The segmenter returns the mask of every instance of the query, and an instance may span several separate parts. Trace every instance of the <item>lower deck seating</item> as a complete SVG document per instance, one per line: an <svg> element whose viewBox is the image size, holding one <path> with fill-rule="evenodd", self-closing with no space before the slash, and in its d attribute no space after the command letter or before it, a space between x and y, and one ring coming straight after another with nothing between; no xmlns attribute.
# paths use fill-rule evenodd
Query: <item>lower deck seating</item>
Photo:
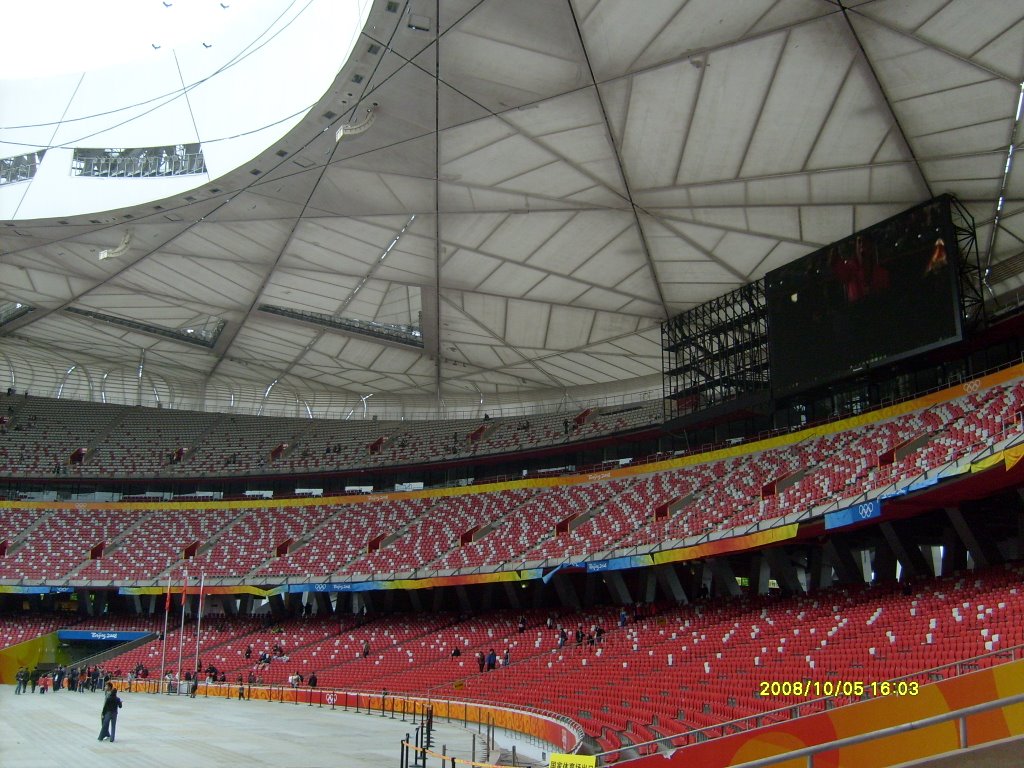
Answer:
<svg viewBox="0 0 1024 768"><path fill-rule="evenodd" d="M268 625L265 618L217 618L203 623L201 659L234 679L238 676L284 685L289 675L317 673L321 687L470 698L543 708L576 719L599 744L631 754L647 741L754 716L766 722L787 718L794 703L811 712L815 695L786 695L763 685L775 681L800 681L821 687L837 681L862 681L868 694L872 682L907 676L921 686L951 673L935 669L1024 644L1024 568L1018 565L966 572L909 585L840 587L798 597L750 596L679 606L642 606L630 616L611 605L578 613L505 610L470 616L433 612L371 616L311 616ZM154 677L161 667L162 643L155 641L107 662L107 669L127 671L142 662ZM59 627L60 617L7 616L0 618L0 637L11 638ZM170 670L175 667L179 643L190 670L195 651L196 625L187 623L183 634L173 622L168 633ZM86 619L81 627L160 630L163 617ZM480 672L476 653L488 654L493 648L499 661L494 668ZM259 653L281 646L271 663L260 664ZM849 703L855 696L829 696L835 704ZM1002 658L991 656L978 665L999 663ZM566 629L567 641L559 642L559 627Z"/></svg>

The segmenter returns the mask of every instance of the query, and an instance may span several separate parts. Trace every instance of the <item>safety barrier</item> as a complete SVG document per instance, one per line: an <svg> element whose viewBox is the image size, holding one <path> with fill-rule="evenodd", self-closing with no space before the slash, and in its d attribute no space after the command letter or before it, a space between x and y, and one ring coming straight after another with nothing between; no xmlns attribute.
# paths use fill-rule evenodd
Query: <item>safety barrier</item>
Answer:
<svg viewBox="0 0 1024 768"><path fill-rule="evenodd" d="M514 732L563 753L575 752L581 745L584 737L583 727L565 716L534 708L506 706L460 699L416 697L386 692L375 693L327 688L298 687L289 685L265 685L233 682L201 682L192 687L189 681L181 682L155 679L123 679L115 682L119 689L131 693L139 693L203 697L237 698L358 713L405 722L415 727L430 714L436 722L442 720L468 727L475 724L478 733L487 732L487 744L492 742L495 729Z"/></svg>

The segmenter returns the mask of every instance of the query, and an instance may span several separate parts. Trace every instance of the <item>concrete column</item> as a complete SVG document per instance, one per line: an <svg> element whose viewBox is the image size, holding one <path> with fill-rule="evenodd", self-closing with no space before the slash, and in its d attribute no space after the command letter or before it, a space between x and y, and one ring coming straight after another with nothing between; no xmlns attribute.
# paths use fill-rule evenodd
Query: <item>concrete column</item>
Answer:
<svg viewBox="0 0 1024 768"><path fill-rule="evenodd" d="M222 605L227 615L235 615L234 610L241 616L246 617L252 614L254 607L254 596L252 595L243 593L236 598L232 596L224 596L222 599Z"/></svg>
<svg viewBox="0 0 1024 768"><path fill-rule="evenodd" d="M864 570L846 543L833 537L824 544L824 558L826 565L834 569L842 583L864 583L866 579Z"/></svg>
<svg viewBox="0 0 1024 768"><path fill-rule="evenodd" d="M517 609L521 607L520 593L523 592L520 584L511 582L503 582L503 590L510 607ZM457 592L459 595L460 606L463 606L463 611L467 613L471 611L471 605L468 599L465 595L465 587L458 587ZM465 602L462 601L465 597Z"/></svg>
<svg viewBox="0 0 1024 768"><path fill-rule="evenodd" d="M754 553L751 558L750 571L750 589L753 594L760 595L768 594L771 574L771 568L770 563L765 551L763 550Z"/></svg>
<svg viewBox="0 0 1024 768"><path fill-rule="evenodd" d="M556 575L551 581L555 588L556 593L563 606L576 610L580 610L582 606L578 595L570 580L560 575Z"/></svg>
<svg viewBox="0 0 1024 768"><path fill-rule="evenodd" d="M1004 561L995 543L983 534L979 536L977 531L973 530L960 509L955 507L947 507L945 511L948 519L959 537L971 555L978 567L987 567L1000 564Z"/></svg>
<svg viewBox="0 0 1024 768"><path fill-rule="evenodd" d="M880 583L896 581L897 576L897 566L898 560L894 551L883 541L878 541L875 546L872 564L875 581Z"/></svg>
<svg viewBox="0 0 1024 768"><path fill-rule="evenodd" d="M317 615L321 617L329 616L333 614L333 607L331 603L330 594L325 592L313 592L312 598L315 604Z"/></svg>
<svg viewBox="0 0 1024 768"><path fill-rule="evenodd" d="M804 589L796 569L792 563L789 550L784 547L773 547L763 551L770 568L771 574L786 593L795 595L804 593Z"/></svg>
<svg viewBox="0 0 1024 768"><path fill-rule="evenodd" d="M585 606L594 606L598 601L598 591L601 584L597 574L587 573L584 578L584 592L583 601Z"/></svg>
<svg viewBox="0 0 1024 768"><path fill-rule="evenodd" d="M738 596L741 592L731 565L725 558L712 558L706 562L713 576L713 580L714 588L712 593L717 596Z"/></svg>
<svg viewBox="0 0 1024 768"><path fill-rule="evenodd" d="M408 590L408 596L414 612L420 613L424 611L424 605L420 594L422 590L414 590Z"/></svg>
<svg viewBox="0 0 1024 768"><path fill-rule="evenodd" d="M270 595L268 599L272 617L277 620L284 618L287 614L287 609L284 598L279 594L274 595Z"/></svg>
<svg viewBox="0 0 1024 768"><path fill-rule="evenodd" d="M608 588L614 604L619 605L630 605L635 602L621 573L616 571L611 571L604 574L606 584Z"/></svg>
<svg viewBox="0 0 1024 768"><path fill-rule="evenodd" d="M445 610L445 594L446 588L442 587L431 589L432 595L432 611L435 613L439 613Z"/></svg>
<svg viewBox="0 0 1024 768"><path fill-rule="evenodd" d="M494 597L495 585L492 583L488 583L483 585L481 592L481 605L489 606L494 603Z"/></svg>
<svg viewBox="0 0 1024 768"><path fill-rule="evenodd" d="M657 579L653 569L648 568L643 570L643 575L641 601L645 603L650 603L655 601L657 596Z"/></svg>
<svg viewBox="0 0 1024 768"><path fill-rule="evenodd" d="M903 571L912 577L918 578L934 576L930 565L915 542L900 532L892 522L881 522L879 527L887 545L902 565Z"/></svg>
<svg viewBox="0 0 1024 768"><path fill-rule="evenodd" d="M651 569L655 576L664 593L668 595L678 604L687 604L689 600L677 573L674 565L669 564L655 566Z"/></svg>
<svg viewBox="0 0 1024 768"><path fill-rule="evenodd" d="M91 597L89 591L85 589L76 589L78 612L80 615L87 616L92 616L94 615Z"/></svg>
<svg viewBox="0 0 1024 768"><path fill-rule="evenodd" d="M966 567L967 551L962 541L951 524L943 526L942 538L943 554L941 568L941 576L947 576L957 571L963 571Z"/></svg>
<svg viewBox="0 0 1024 768"><path fill-rule="evenodd" d="M824 547L815 546L810 549L808 569L809 575L808 591L813 592L831 587L833 583L833 566L825 555Z"/></svg>

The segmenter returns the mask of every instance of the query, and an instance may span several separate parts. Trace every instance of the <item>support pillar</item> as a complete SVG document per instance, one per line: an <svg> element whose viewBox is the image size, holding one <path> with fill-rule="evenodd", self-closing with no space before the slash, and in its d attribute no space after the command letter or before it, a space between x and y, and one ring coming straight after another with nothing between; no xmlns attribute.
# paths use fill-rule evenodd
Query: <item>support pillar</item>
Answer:
<svg viewBox="0 0 1024 768"><path fill-rule="evenodd" d="M408 595L413 611L419 613L424 612L424 608L423 601L420 594L422 590L414 590L408 590Z"/></svg>
<svg viewBox="0 0 1024 768"><path fill-rule="evenodd" d="M657 579L652 569L644 569L643 576L641 602L646 603L651 603L655 601L657 596Z"/></svg>
<svg viewBox="0 0 1024 768"><path fill-rule="evenodd" d="M913 578L926 578L934 576L930 565L918 546L905 535L900 533L892 522L882 522L879 526L887 545L902 565L904 573Z"/></svg>
<svg viewBox="0 0 1024 768"><path fill-rule="evenodd" d="M325 617L333 614L333 608L331 601L330 594L325 592L314 592L312 595L316 608L316 612L319 617Z"/></svg>
<svg viewBox="0 0 1024 768"><path fill-rule="evenodd" d="M751 558L750 571L750 589L753 594L760 595L765 595L769 592L771 573L771 566L765 550L754 552Z"/></svg>
<svg viewBox="0 0 1024 768"><path fill-rule="evenodd" d="M824 559L827 566L833 568L842 583L864 583L866 580L864 572L857 559L845 542L832 538L826 542L824 549Z"/></svg>
<svg viewBox="0 0 1024 768"><path fill-rule="evenodd" d="M509 582L503 582L503 590L507 600L511 608L517 609L521 608L520 592L523 592L520 584ZM468 613L472 610L467 596L464 604L463 601L465 594L465 587L457 587L457 591L459 595L459 600L464 612Z"/></svg>
<svg viewBox="0 0 1024 768"><path fill-rule="evenodd" d="M876 542L874 550L874 557L872 561L872 569L874 573L874 582L879 583L893 582L897 580L897 569L898 559L895 553L883 539Z"/></svg>
<svg viewBox="0 0 1024 768"><path fill-rule="evenodd" d="M967 548L962 540L956 535L956 531L951 524L942 526L942 575L948 575L958 570L963 570L967 568Z"/></svg>
<svg viewBox="0 0 1024 768"><path fill-rule="evenodd" d="M617 605L631 605L635 602L621 573L616 571L612 571L604 573L607 587L612 598L612 602Z"/></svg>
<svg viewBox="0 0 1024 768"><path fill-rule="evenodd" d="M570 580L567 578L556 576L550 581L554 585L556 593L563 606L576 610L580 610L582 606L578 595Z"/></svg>
<svg viewBox="0 0 1024 768"><path fill-rule="evenodd" d="M1001 564L1003 560L994 542L984 535L972 529L961 510L955 507L946 507L945 512L952 526L970 554L978 567L986 567Z"/></svg>
<svg viewBox="0 0 1024 768"><path fill-rule="evenodd" d="M78 613L83 616L93 616L93 609L91 597L89 591L85 589L76 589Z"/></svg>
<svg viewBox="0 0 1024 768"><path fill-rule="evenodd" d="M833 583L833 566L826 556L823 547L812 547L809 554L809 563L808 567L809 579L808 591L813 592L831 587Z"/></svg>
<svg viewBox="0 0 1024 768"><path fill-rule="evenodd" d="M796 569L792 563L789 550L784 547L773 547L763 551L772 575L786 594L796 595L803 594L804 589Z"/></svg>
<svg viewBox="0 0 1024 768"><path fill-rule="evenodd" d="M287 613L285 602L280 594L274 594L269 596L268 601L272 617L276 620L279 620L285 617Z"/></svg>
<svg viewBox="0 0 1024 768"><path fill-rule="evenodd" d="M598 574L588 573L584 578L584 598L583 596L584 605L588 607L595 605L598 601L598 592L600 584L600 577Z"/></svg>
<svg viewBox="0 0 1024 768"><path fill-rule="evenodd" d="M249 594L242 594L237 599L232 596L225 596L222 600L222 605L227 616L231 616L237 614L243 617L247 617L252 615L254 602L254 596Z"/></svg>
<svg viewBox="0 0 1024 768"><path fill-rule="evenodd" d="M714 587L713 592L716 596L739 596L741 592L731 565L725 558L712 558L706 562L713 576L713 583Z"/></svg>

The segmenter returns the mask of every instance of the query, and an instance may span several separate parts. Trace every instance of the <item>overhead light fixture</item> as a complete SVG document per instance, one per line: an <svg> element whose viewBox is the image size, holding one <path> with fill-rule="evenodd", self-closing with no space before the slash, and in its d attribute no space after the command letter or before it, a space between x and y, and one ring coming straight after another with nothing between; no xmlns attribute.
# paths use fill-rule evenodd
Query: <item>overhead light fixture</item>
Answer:
<svg viewBox="0 0 1024 768"><path fill-rule="evenodd" d="M98 258L100 261L112 258L117 258L123 255L128 251L132 235L130 231L125 233L125 234L119 246L113 249L106 249L99 251Z"/></svg>
<svg viewBox="0 0 1024 768"><path fill-rule="evenodd" d="M412 14L411 11L408 15L407 24L408 28L415 31L429 32L431 29L431 21L430 17L424 15Z"/></svg>
<svg viewBox="0 0 1024 768"><path fill-rule="evenodd" d="M374 121L377 109L379 106L379 102L374 102L371 106L367 108L364 118L360 121L340 125L336 132L336 143L341 141L342 137L358 135L367 131Z"/></svg>

